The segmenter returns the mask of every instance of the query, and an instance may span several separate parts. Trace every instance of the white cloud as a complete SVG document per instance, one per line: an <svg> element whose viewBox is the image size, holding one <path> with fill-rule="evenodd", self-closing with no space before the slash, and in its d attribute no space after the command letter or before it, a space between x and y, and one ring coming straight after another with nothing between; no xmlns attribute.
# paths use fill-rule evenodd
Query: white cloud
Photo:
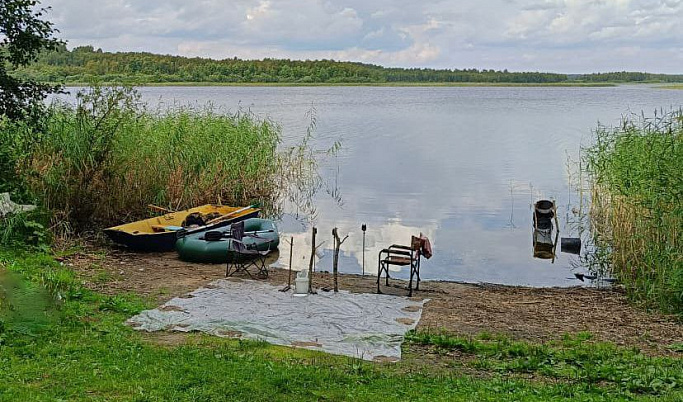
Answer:
<svg viewBox="0 0 683 402"><path fill-rule="evenodd" d="M234 0L228 4L218 0L187 1L183 0L110 0L93 5L89 0L48 0L43 4L54 7L49 17L71 45L91 44L113 51L136 50L218 58L233 57L335 58L390 65L447 68L491 68L516 70L589 71L616 69L621 70L643 69L655 72L681 72L679 43L683 42L683 0L463 0L456 2L445 0L427 0L419 2L404 0Z"/></svg>

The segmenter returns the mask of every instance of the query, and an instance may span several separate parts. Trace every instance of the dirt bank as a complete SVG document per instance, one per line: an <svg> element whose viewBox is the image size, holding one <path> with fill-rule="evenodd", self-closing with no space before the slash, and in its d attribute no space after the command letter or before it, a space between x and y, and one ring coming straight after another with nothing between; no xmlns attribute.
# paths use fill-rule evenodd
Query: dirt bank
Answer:
<svg viewBox="0 0 683 402"><path fill-rule="evenodd" d="M683 326L672 318L655 313L646 313L628 304L624 295L620 291L585 288L535 288L453 283L449 282L422 282L421 291L416 293L416 297L428 299L418 328L441 330L464 335L473 335L485 332L493 334L506 334L517 339L540 341L560 338L564 334L573 334L585 331L592 333L597 340L611 341L621 345L636 346L651 354L670 354L669 344L683 343ZM180 261L175 253L161 253L139 254L116 250L89 249L64 259L62 263L73 268L90 288L108 294L132 292L148 297L160 303L194 290L216 279L224 278L225 266L221 264L193 264ZM374 292L376 284L371 276L340 275L340 289L356 292ZM287 282L287 270L271 269L268 282L284 286ZM332 287L331 274L315 273L314 284L317 288ZM405 281L391 280L395 287L383 288L384 293L406 295Z"/></svg>

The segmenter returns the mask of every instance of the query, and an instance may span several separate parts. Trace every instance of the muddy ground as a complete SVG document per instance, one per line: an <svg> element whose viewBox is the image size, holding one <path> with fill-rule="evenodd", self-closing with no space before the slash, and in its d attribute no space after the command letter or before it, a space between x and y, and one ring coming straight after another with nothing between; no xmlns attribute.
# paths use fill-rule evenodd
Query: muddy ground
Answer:
<svg viewBox="0 0 683 402"><path fill-rule="evenodd" d="M635 346L649 354L671 354L670 344L683 343L683 325L670 317L641 310L629 304L621 291L580 287L566 288L536 288L423 281L415 297L428 299L417 329L431 329L463 335L492 334L505 334L518 340L543 341L561 338L565 334L590 332L596 340L609 341L626 346ZM76 271L90 288L108 294L131 292L150 298L160 304L173 298L195 290L225 275L225 264L197 264L180 261L175 252L139 254L115 249L86 248L85 251L66 257L62 262ZM339 282L340 289L356 292L374 292L377 284L372 276L340 275ZM288 271L272 268L266 281L276 285L286 286ZM392 279L390 287L381 287L386 294L407 295L406 282ZM332 275L325 273L315 273L314 286L319 289L332 287Z"/></svg>

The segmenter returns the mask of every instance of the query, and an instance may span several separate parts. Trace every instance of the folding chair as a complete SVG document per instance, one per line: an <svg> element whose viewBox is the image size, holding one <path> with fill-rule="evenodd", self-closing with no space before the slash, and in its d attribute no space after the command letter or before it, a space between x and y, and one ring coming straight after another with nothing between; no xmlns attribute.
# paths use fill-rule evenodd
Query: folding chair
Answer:
<svg viewBox="0 0 683 402"><path fill-rule="evenodd" d="M256 249L257 244L248 245L243 242L245 236L244 229L244 220L231 225L231 238L228 239L229 248L233 253L232 262L229 258L226 268L226 278L238 272L245 272L250 278L254 278L249 270L252 267L256 268L258 277L268 278L268 270L266 264L266 256L271 252L270 241L268 239L268 249L263 251ZM247 236L259 238L256 234Z"/></svg>
<svg viewBox="0 0 683 402"><path fill-rule="evenodd" d="M402 266L410 266L409 296L412 296L413 288L413 278L415 275L418 279L414 290L419 290L420 274L420 258L423 245L423 240L415 236L411 236L411 247L395 244L379 252L377 284L377 293L382 293L380 289L380 279L383 271L385 274L385 285L389 286L389 268L391 265Z"/></svg>

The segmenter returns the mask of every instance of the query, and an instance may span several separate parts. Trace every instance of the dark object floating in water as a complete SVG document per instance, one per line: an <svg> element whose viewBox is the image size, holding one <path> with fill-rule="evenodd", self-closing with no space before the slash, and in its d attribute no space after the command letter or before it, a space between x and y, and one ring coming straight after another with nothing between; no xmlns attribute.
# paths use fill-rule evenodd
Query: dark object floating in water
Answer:
<svg viewBox="0 0 683 402"><path fill-rule="evenodd" d="M585 279L590 280L598 280L607 283L615 283L617 279L613 278L598 278L598 276L594 275L590 275L578 273L574 273L575 277L583 282Z"/></svg>
<svg viewBox="0 0 683 402"><path fill-rule="evenodd" d="M583 279L593 280L597 279L597 276L592 275L588 275L579 273L574 273L574 275L575 277L583 282L585 280Z"/></svg>
<svg viewBox="0 0 683 402"><path fill-rule="evenodd" d="M561 251L565 253L580 254L581 246L581 238L565 238L564 236L561 240Z"/></svg>

